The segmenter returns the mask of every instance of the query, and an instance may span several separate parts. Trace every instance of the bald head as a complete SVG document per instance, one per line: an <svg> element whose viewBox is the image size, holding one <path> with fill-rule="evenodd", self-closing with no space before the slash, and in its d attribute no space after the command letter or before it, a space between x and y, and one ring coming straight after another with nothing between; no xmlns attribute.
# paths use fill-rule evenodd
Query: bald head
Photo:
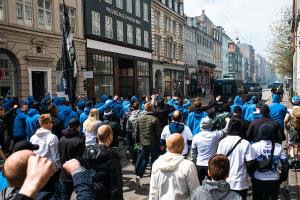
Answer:
<svg viewBox="0 0 300 200"><path fill-rule="evenodd" d="M30 156L35 155L32 151L28 150L21 150L23 151L18 151L9 156L5 163L3 172L5 177L6 177L8 182L11 187L21 188L22 185L26 177L26 174L28 159Z"/></svg>
<svg viewBox="0 0 300 200"><path fill-rule="evenodd" d="M99 142L105 144L110 142L111 144L110 140L112 140L113 136L113 132L110 126L108 125L103 125L99 127L97 133L97 137ZM110 145L109 143L108 145Z"/></svg>
<svg viewBox="0 0 300 200"><path fill-rule="evenodd" d="M180 133L176 133L171 135L167 138L167 139L166 143L168 151L171 153L182 154L182 153L184 146L184 140Z"/></svg>
<svg viewBox="0 0 300 200"><path fill-rule="evenodd" d="M182 115L180 111L176 110L177 111L174 111L172 115L172 119L177 122L180 122L182 119Z"/></svg>

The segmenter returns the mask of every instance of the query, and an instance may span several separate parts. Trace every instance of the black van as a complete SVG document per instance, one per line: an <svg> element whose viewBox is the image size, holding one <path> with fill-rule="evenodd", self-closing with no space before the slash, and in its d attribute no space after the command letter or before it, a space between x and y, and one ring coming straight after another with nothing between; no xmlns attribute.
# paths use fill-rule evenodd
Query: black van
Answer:
<svg viewBox="0 0 300 200"><path fill-rule="evenodd" d="M220 107L224 104L227 103L229 98L231 97L234 99L238 94L243 100L245 99L245 95L243 87L243 84L241 80L227 79L219 79L213 81L213 92L214 100L217 96L221 96L221 98L220 102L223 102L217 106Z"/></svg>

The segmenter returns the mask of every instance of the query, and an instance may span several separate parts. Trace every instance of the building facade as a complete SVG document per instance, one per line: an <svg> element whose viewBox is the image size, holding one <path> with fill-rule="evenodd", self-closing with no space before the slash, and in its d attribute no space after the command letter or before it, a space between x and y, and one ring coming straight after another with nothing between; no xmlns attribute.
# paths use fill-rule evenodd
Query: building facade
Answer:
<svg viewBox="0 0 300 200"><path fill-rule="evenodd" d="M222 34L222 61L221 59L222 71L221 78L224 78L222 79L229 77L229 67L228 50L228 42L231 40L229 36L223 31Z"/></svg>
<svg viewBox="0 0 300 200"><path fill-rule="evenodd" d="M245 81L251 81L255 82L256 80L256 76L257 76L256 72L255 61L255 51L252 45L249 45L244 43L242 44L238 44L238 45L243 56L245 56L247 58L248 62L249 77L245 77Z"/></svg>
<svg viewBox="0 0 300 200"><path fill-rule="evenodd" d="M186 56L189 58L186 61L187 71L189 75L188 88L192 96L199 95L202 91L202 89L205 89L207 94L211 92L211 83L214 76L214 71L215 67L214 62L214 38L209 34L208 27L203 24L197 17L186 17Z"/></svg>
<svg viewBox="0 0 300 200"><path fill-rule="evenodd" d="M0 0L0 69L3 75L0 79L0 96L5 96L9 95L21 98L27 98L29 95L39 99L48 93L53 94L63 94L62 77L62 71L60 63L62 40L62 24L63 10L62 1L55 0ZM85 41L83 38L82 15L82 7L81 0L65 0L70 18L72 28L71 31L73 33L77 58L77 67L85 67ZM84 94L82 80L82 71L78 70L77 85L76 94Z"/></svg>
<svg viewBox="0 0 300 200"><path fill-rule="evenodd" d="M293 89L299 96L300 92L300 47L299 42L300 42L299 38L300 34L299 22L300 22L298 19L300 19L300 1L298 0L293 0L292 17L292 22L291 26L292 36L291 40L294 51L293 64Z"/></svg>
<svg viewBox="0 0 300 200"><path fill-rule="evenodd" d="M240 51L240 49L237 44L236 45L233 41L229 41L228 43L228 47L229 71L229 77L234 79L237 80L242 80L242 72L243 60L243 56Z"/></svg>
<svg viewBox="0 0 300 200"><path fill-rule="evenodd" d="M124 97L134 95L140 96L145 95L149 95L152 89L152 70L151 51L152 47L151 26L151 0L104 0L100 1L84 0L84 19L85 25L84 30L87 43L87 69L94 75L88 79L88 95L99 99L103 95L112 95L117 94Z"/></svg>
<svg viewBox="0 0 300 200"><path fill-rule="evenodd" d="M185 53L184 44L185 33L184 28L185 23L183 11L183 0L152 0L151 2L152 36L152 41L153 51L152 55L153 63L153 89L161 96L179 95L180 96L185 95L185 76L184 57Z"/></svg>

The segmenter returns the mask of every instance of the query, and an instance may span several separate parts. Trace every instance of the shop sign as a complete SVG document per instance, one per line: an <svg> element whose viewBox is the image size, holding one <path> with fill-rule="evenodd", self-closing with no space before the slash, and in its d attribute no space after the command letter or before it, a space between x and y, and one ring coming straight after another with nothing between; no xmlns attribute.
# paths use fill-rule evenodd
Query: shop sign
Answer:
<svg viewBox="0 0 300 200"><path fill-rule="evenodd" d="M115 10L109 7L106 7L106 11L114 15L122 18L131 22L135 23L139 25L141 25L141 21L129 16L125 14L120 12L120 11Z"/></svg>
<svg viewBox="0 0 300 200"><path fill-rule="evenodd" d="M84 79L92 79L93 77L93 71L87 71L83 72Z"/></svg>

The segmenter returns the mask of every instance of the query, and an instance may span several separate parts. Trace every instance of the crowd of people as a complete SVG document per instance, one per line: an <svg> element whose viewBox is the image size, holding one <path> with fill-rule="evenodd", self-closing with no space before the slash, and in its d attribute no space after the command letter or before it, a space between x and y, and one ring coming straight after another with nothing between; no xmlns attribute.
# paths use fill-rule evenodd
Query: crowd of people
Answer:
<svg viewBox="0 0 300 200"><path fill-rule="evenodd" d="M112 200L123 199L123 181L120 154L124 153L134 166L135 182L138 187L143 187L143 177L148 165L151 169L149 200L160 199L246 199L250 185L252 183L253 199L278 199L280 184L287 179L289 168L299 166L300 122L300 99L297 95L291 99L293 107L288 109L280 103L280 95L273 92L271 106L264 104L256 97L247 96L244 103L240 96L228 99L228 103L222 104L221 112L216 112L221 97L212 100L207 106L203 106L200 97L193 100L177 97L159 98L157 94L150 97L144 96L139 99L135 96L123 98L103 95L101 101L79 97L73 106L64 98L47 95L39 103L32 96L22 102L16 98L4 98L0 107L0 157L1 161L0 186L1 191L0 199L70 199L74 192L77 199L96 199ZM289 152L287 156L281 143L286 140L285 127L289 133ZM119 151L121 144L128 147L126 152Z"/></svg>

